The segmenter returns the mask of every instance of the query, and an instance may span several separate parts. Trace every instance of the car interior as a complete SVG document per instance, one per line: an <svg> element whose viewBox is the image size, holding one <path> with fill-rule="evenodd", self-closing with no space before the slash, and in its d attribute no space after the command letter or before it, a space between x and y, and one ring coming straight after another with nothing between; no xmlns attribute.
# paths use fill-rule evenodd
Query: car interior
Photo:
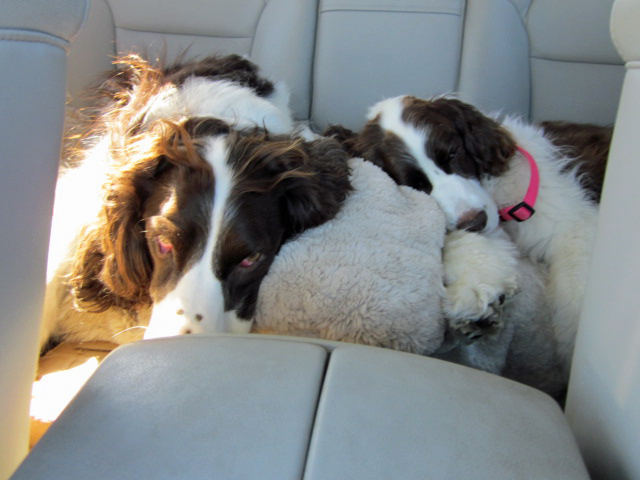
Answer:
<svg viewBox="0 0 640 480"><path fill-rule="evenodd" d="M640 0L183 0L6 0L0 3L0 139L3 173L0 177L0 302L2 306L0 344L0 479L113 478L329 479L452 478L640 479L640 296L640 228L633 220L640 209L634 174L640 175L640 134ZM335 123L357 131L365 124L367 109L381 99L406 94L427 98L453 92L482 111L516 115L530 122L565 121L614 126L598 220L598 227L564 408L543 392L501 377L429 357L368 346L310 338L266 335L191 335L138 342L116 348L108 356L34 448L29 449L31 389L39 361L38 343L52 207L67 111L92 104L84 92L111 68L115 54L134 51L151 58L237 53L256 63L264 74L289 86L292 115L318 132Z"/></svg>

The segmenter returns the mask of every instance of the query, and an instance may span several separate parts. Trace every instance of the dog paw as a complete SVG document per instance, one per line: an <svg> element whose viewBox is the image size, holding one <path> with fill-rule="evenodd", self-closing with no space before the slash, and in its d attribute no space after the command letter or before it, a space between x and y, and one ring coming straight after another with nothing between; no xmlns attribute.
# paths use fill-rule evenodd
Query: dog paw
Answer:
<svg viewBox="0 0 640 480"><path fill-rule="evenodd" d="M457 338L462 339L465 343L469 344L486 335L491 335L496 333L504 327L503 316L503 309L506 302L506 295L502 294L495 301L488 304L483 312L484 316L478 318L473 316L467 317L458 312L445 312L450 332Z"/></svg>
<svg viewBox="0 0 640 480"><path fill-rule="evenodd" d="M448 235L443 255L445 294L443 301L443 312L449 323L449 327L456 336L471 342L485 335L495 333L503 327L503 310L517 290L517 277L518 253L514 245L505 235L497 234L488 236L475 233L456 231Z"/></svg>

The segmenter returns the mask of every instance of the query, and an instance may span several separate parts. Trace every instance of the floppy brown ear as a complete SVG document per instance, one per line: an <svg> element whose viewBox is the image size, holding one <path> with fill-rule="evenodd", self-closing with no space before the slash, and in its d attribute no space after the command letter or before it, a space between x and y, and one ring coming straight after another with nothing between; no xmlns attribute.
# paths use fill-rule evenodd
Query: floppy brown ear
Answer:
<svg viewBox="0 0 640 480"><path fill-rule="evenodd" d="M341 125L329 125L322 133L322 137L329 137L337 141L350 157L362 157L363 153L359 143L359 134Z"/></svg>
<svg viewBox="0 0 640 480"><path fill-rule="evenodd" d="M98 220L86 229L77 252L71 279L72 293L79 303L95 310L102 311L113 306L128 308L151 304L149 289L153 267L145 233L144 211L147 201L154 192L159 179L174 167L208 171L211 167L200 157L193 139L194 135L228 133L229 127L219 120L203 118L190 121L180 124L167 121L155 122L144 135L125 137L112 148L113 164L104 193L104 201Z"/></svg>
<svg viewBox="0 0 640 480"><path fill-rule="evenodd" d="M348 155L335 140L328 138L322 138L312 142L304 143L302 148L290 151L290 157L281 161L282 166L290 175L285 174L281 183L281 204L283 220L287 231L286 237L299 233L307 229L321 224L334 217L352 188L349 180L350 170L348 163Z"/></svg>
<svg viewBox="0 0 640 480"><path fill-rule="evenodd" d="M111 307L130 308L137 305L151 303L148 291L152 270L151 259L147 248L142 219L142 210L144 203L150 192L149 187L160 160L153 160L153 165L139 163L126 170L115 172L109 189L105 194L105 201L97 221L86 229L76 255L71 278L72 293L79 304L85 308L96 311L103 311Z"/></svg>
<svg viewBox="0 0 640 480"><path fill-rule="evenodd" d="M495 176L503 173L506 169L510 158L514 155L516 148L515 142L509 133L495 120L483 114L472 106L456 100L449 100L455 103L459 113L458 120L454 122L462 139L465 154L473 158L481 173L489 174Z"/></svg>

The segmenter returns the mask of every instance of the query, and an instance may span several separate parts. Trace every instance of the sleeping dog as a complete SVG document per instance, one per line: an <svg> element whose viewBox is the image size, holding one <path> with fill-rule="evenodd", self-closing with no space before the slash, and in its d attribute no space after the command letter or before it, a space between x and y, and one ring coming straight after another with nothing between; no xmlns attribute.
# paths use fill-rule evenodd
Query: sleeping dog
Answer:
<svg viewBox="0 0 640 480"><path fill-rule="evenodd" d="M260 285L281 245L299 232L333 218L350 189L347 157L336 142L328 139L306 141L290 117L283 89L258 75L256 66L239 56L217 57L163 69L153 67L139 57L129 56L118 60L119 69L103 85L99 109L59 179L54 210L41 346L51 337L75 341L106 340L122 343L142 338L202 332L249 332Z"/></svg>
<svg viewBox="0 0 640 480"><path fill-rule="evenodd" d="M451 271L459 291L451 293L444 311L454 324L470 329L469 336L478 336L485 325L493 326L494 322L486 322L500 311L505 300L516 291L520 254L545 268L545 299L550 305L555 336L564 367L568 372L587 275L598 210L592 192L599 189L599 185L583 188L576 168L587 168L546 137L542 129L513 118L497 119L483 114L473 107L456 99L443 97L430 100L402 96L381 101L370 109L367 123L361 132L354 136L338 128L327 132L336 134L352 155L361 156L381 167L400 185L407 185L433 195L445 214L449 231L464 230L490 236L501 236L503 228L517 246L517 250L504 248L501 241L495 241L495 249L503 249L490 266L475 258L476 252L445 257L445 273ZM468 322L475 316L479 322Z"/></svg>

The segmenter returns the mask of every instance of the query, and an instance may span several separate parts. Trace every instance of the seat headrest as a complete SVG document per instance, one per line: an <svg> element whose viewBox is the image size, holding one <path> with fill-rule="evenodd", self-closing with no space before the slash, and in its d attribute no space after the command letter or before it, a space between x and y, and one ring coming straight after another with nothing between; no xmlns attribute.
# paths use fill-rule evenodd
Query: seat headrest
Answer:
<svg viewBox="0 0 640 480"><path fill-rule="evenodd" d="M615 46L620 54L626 62L635 61L640 61L640 30L638 26L640 22L640 0L616 0L613 7L610 26L612 38Z"/></svg>

